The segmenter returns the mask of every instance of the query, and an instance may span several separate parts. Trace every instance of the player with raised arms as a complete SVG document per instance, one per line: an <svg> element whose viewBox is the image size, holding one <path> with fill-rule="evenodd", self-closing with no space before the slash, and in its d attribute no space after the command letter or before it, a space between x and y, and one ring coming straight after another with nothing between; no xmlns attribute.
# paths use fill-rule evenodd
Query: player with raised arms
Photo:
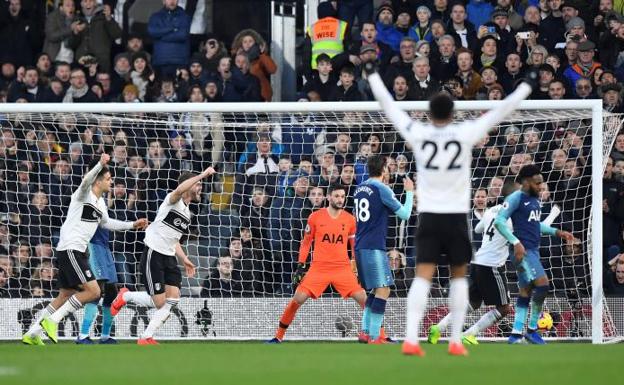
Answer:
<svg viewBox="0 0 624 385"><path fill-rule="evenodd" d="M526 165L520 169L517 179L522 185L521 189L508 196L503 203L503 208L498 214L494 223L497 229L514 248L514 263L517 269L518 276L519 296L516 303L514 323L512 333L508 340L510 344L521 343L523 339L523 331L530 301L531 311L527 332L524 336L529 343L536 344L546 344L537 330L537 324L549 286L548 278L540 261L539 247L541 234L559 237L571 242L574 238L571 233L556 229L540 222L541 214L541 207L539 198L540 186L544 181L539 168L535 165ZM513 233L509 228L506 223L510 218L513 225Z"/></svg>
<svg viewBox="0 0 624 385"><path fill-rule="evenodd" d="M157 341L153 337L158 328L167 320L171 312L179 303L182 276L176 260L177 256L184 266L187 276L191 277L195 275L195 267L183 250L179 242L183 235L187 234L191 219L191 213L188 205L193 201L197 202L201 201L202 184L203 179L212 175L216 172L211 166L198 175L192 172L183 172L179 175L177 188L166 196L159 208L154 222L147 228L144 243L144 250L140 262L141 280L147 292L132 292L125 288L120 290L111 307L111 313L114 317L128 302L150 307L156 307L157 311L152 316L150 322L136 343L140 345L158 345Z"/></svg>
<svg viewBox="0 0 624 385"><path fill-rule="evenodd" d="M469 304L468 313L477 310L483 303L488 306L496 306L483 315L479 320L463 333L463 344L478 344L476 337L479 333L498 322L511 312L507 287L507 281L504 266L510 254L509 243L493 225L498 214L504 208L501 203L486 210L481 219L475 228L475 233L485 233L481 246L475 254L470 269ZM433 344L437 343L442 333L450 323L451 317L450 312L438 323L430 327L428 341ZM520 187L515 183L508 183L503 186L502 196L506 197ZM554 206L544 223L549 226L559 214L560 210L558 206ZM512 231L512 221L507 219L507 225Z"/></svg>
<svg viewBox="0 0 624 385"><path fill-rule="evenodd" d="M352 298L363 308L366 301L366 293L359 284L349 257L348 248L354 253L354 241L356 230L356 221L353 215L343 209L346 199L346 190L344 186L338 185L331 185L328 189L328 207L320 209L310 214L300 248L299 253L298 267L293 279L293 285L298 285L295 294L284 311L279 321L279 325L274 338L267 343L281 343L299 308L310 298L316 299L323 293L330 284L338 291L343 298ZM313 257L309 265L307 261L313 243L314 245Z"/></svg>
<svg viewBox="0 0 624 385"><path fill-rule="evenodd" d="M359 337L360 341L375 344L387 343L387 339L380 336L387 300L390 294L390 288L394 283L386 250L386 243L389 214L395 214L403 220L408 220L412 211L414 182L408 178L403 179L406 196L403 206L395 197L394 193L384 182L388 180L389 174L386 156L376 155L368 158L367 163L369 178L357 187L354 194L354 206L357 223L357 230L355 238L355 245L358 276L365 289L369 292L362 318L362 330Z"/></svg>
<svg viewBox="0 0 624 385"><path fill-rule="evenodd" d="M467 265L473 256L468 219L470 208L470 188L472 147L479 141L495 126L512 112L532 91L537 85L538 74L534 70L526 73L531 84L524 82L502 102L476 120L457 123L453 120L454 103L450 96L443 92L433 95L429 101L431 124L422 124L415 121L395 103L374 66L370 63L365 66L372 92L381 105L387 117L405 140L412 146L418 167L417 184L419 223L416 235L417 262L416 275L408 294L406 336L402 350L404 354L423 356L424 352L419 343L419 330L426 308L432 279L442 254L447 254L451 269L451 278L449 300L452 317L449 350L450 355L468 355L460 339L468 303L468 282L466 278Z"/></svg>
<svg viewBox="0 0 624 385"><path fill-rule="evenodd" d="M111 174L106 165L110 159L109 155L104 153L85 175L78 189L72 194L67 216L60 230L60 236L56 249L56 265L59 270L59 294L40 314L38 320L34 322L22 338L22 342L29 345L44 345L41 336L41 331L45 332L52 342L58 343L58 325L61 320L81 308L85 304L99 299L101 294L100 288L95 276L90 269L86 253L88 244L99 226L112 230L120 230L143 229L147 224L147 219L143 218L133 222L125 222L109 218L106 204L101 195L110 192L112 181Z"/></svg>

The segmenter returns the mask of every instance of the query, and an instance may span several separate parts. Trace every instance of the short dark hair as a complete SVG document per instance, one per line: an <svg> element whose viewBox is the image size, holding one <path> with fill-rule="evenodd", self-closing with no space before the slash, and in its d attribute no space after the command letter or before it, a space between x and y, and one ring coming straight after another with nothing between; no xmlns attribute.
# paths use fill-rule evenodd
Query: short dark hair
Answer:
<svg viewBox="0 0 624 385"><path fill-rule="evenodd" d="M516 190L516 183L512 181L507 181L509 182L505 182L501 190L501 193L503 197L506 197Z"/></svg>
<svg viewBox="0 0 624 385"><path fill-rule="evenodd" d="M525 179L529 178L532 178L533 176L541 174L541 170L536 165L530 164L531 165L526 165L521 168L519 172L517 178L517 182L518 180L521 184Z"/></svg>
<svg viewBox="0 0 624 385"><path fill-rule="evenodd" d="M431 113L431 118L435 120L446 120L451 118L453 111L454 107L454 103L452 99L448 94L443 92L439 92L431 97L429 102L429 106Z"/></svg>
<svg viewBox="0 0 624 385"><path fill-rule="evenodd" d="M346 188L344 185L340 184L332 184L328 187L327 194L327 195L331 195L334 191L341 190L345 191L346 194Z"/></svg>
<svg viewBox="0 0 624 385"><path fill-rule="evenodd" d="M183 171L178 178L178 185L179 185L187 180L192 178L196 176L197 174L193 172L187 171Z"/></svg>
<svg viewBox="0 0 624 385"><path fill-rule="evenodd" d="M368 172L370 177L379 177L383 175L384 168L387 162L387 157L380 155L373 155L368 158L367 163Z"/></svg>

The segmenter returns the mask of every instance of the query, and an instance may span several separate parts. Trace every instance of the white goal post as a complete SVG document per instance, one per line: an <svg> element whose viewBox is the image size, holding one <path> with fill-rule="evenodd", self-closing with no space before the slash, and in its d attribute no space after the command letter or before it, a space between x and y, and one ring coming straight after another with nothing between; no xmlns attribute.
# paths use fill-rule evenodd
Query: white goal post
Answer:
<svg viewBox="0 0 624 385"><path fill-rule="evenodd" d="M358 115L358 127L368 133L382 128L387 133L394 130L381 113L377 102L342 102L337 103L164 103L40 104L3 104L0 108L0 115L10 128L18 122L35 122L44 126L56 121L56 115L74 115L79 118L96 119L103 117L144 120L153 119L140 114L157 114L155 120L163 124L166 114L180 115L185 113L214 114L230 114L236 121L221 120L220 124L225 132L230 127L256 127L261 120L274 128L284 124L284 116L290 114L315 115L323 118L301 122L319 127L319 136L325 138L325 143L315 143L314 158L319 156L318 149L328 145L327 134L332 126L335 134L342 132L352 133L352 122L343 116ZM591 316L577 322L587 326L574 326L577 334L570 333L561 339L590 340L594 343L602 343L622 336L622 309L609 309L603 291L603 253L602 180L606 159L617 133L622 127L622 117L602 112L602 100L529 100L522 102L516 113L500 125L496 135L503 137L503 127L547 125L556 120L587 122L585 132L591 132L590 164L583 164L583 169L591 169L590 180L591 208L590 217L583 218L585 256L588 260L591 297L579 299L580 307L586 306L591 309ZM192 338L259 339L269 337L277 324L279 316L290 293L280 285L273 271L262 271L272 275L272 291L255 295L240 295L248 298L208 299L191 298L183 299L178 319L196 317L196 324L187 320L185 333L176 325L163 327L163 338ZM327 339L351 337L359 322L360 312L353 304L345 304L330 296L313 305L305 304L289 332L295 338ZM40 309L35 305L42 300L20 294L20 298L0 299L0 339L14 339L20 336L24 325L21 320L24 309ZM390 330L401 338L404 328L404 298L391 299L387 320ZM455 110L463 118L469 119L501 102L496 101L456 101ZM209 305L213 309L211 318L220 313L225 319L229 310L233 319L220 321L224 326L207 332L198 313ZM136 333L136 325L131 325L130 316L122 313L116 327L118 336L129 337ZM407 111L415 111L413 116L422 119L428 108L428 102L401 102L400 106ZM342 314L349 319L345 330L336 330L333 320ZM207 275L215 271L216 256L210 255L210 264L205 267ZM262 251L272 253L275 239L267 239ZM553 309L570 298L549 298ZM237 157L227 160L219 159L224 164L231 163L234 170L239 163ZM351 139L352 152L357 152L356 147L365 139ZM432 304L443 306L445 299L434 298ZM614 323L610 310L617 311L618 322ZM563 291L569 289L564 281L566 277L560 277ZM274 142L279 140L279 132L271 134ZM188 290L192 297L197 297L199 291ZM198 238L210 230L203 228L199 233ZM253 331L241 331L245 324ZM309 324L314 328L323 330L306 330ZM216 225L202 222L204 227ZM358 133L357 138L365 138L364 134ZM231 233L216 237L230 237ZM574 314L585 314L583 309ZM184 281L190 286L195 286L189 281ZM403 245L410 241L400 240ZM486 337L501 337L497 334ZM231 213L235 218L239 213ZM227 239L217 239L223 243Z"/></svg>

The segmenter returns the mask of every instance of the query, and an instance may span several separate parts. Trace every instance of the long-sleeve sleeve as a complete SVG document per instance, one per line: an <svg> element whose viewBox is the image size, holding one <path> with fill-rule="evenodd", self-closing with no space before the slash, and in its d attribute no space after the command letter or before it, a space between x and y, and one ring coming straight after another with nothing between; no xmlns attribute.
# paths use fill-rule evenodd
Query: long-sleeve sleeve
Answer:
<svg viewBox="0 0 624 385"><path fill-rule="evenodd" d="M385 185L380 183L378 186L380 194L380 197L384 205L392 210L400 219L405 220L409 219L412 210L413 200L413 191L406 191L405 203L401 204L399 200L395 196L393 191L389 187Z"/></svg>
<svg viewBox="0 0 624 385"><path fill-rule="evenodd" d="M502 210L498 214L495 220L494 224L496 228L499 232L507 241L513 245L520 243L519 239L514 235L511 229L507 226L507 222L513 213L519 206L520 201L520 197L519 192L515 192L506 198Z"/></svg>
<svg viewBox="0 0 624 385"><path fill-rule="evenodd" d="M501 103L501 104L490 110L478 119L471 123L472 129L465 131L473 143L475 143L480 140L495 126L503 120L517 108L521 102L527 98L532 93L532 88L526 83L521 83L514 92L505 98Z"/></svg>
<svg viewBox="0 0 624 385"><path fill-rule="evenodd" d="M485 229L485 225L484 220L485 216L484 215L475 227L474 230L475 233L479 234L483 233Z"/></svg>
<svg viewBox="0 0 624 385"><path fill-rule="evenodd" d="M312 220L308 219L308 223L305 230L305 234L300 246L298 263L305 263L307 262L311 247L314 239L315 231L315 226Z"/></svg>
<svg viewBox="0 0 624 385"><path fill-rule="evenodd" d="M540 233L543 234L552 236L556 235L557 231L557 229L552 227L548 225L543 222L541 222L540 225Z"/></svg>
<svg viewBox="0 0 624 385"><path fill-rule="evenodd" d="M84 201L84 197L88 194L91 187L97 177L98 173L102 170L102 164L98 162L88 173L84 175L83 179L78 189L78 198Z"/></svg>
<svg viewBox="0 0 624 385"><path fill-rule="evenodd" d="M379 74L374 73L368 76L368 80L373 94L378 102L379 102L387 117L405 140L414 146L414 142L418 140L418 133L420 124L412 120L406 112L400 109L386 88Z"/></svg>
<svg viewBox="0 0 624 385"><path fill-rule="evenodd" d="M115 219L109 217L108 213L104 210L101 225L101 226L106 229L113 231L117 231L132 230L134 226L134 223L130 221L123 221Z"/></svg>

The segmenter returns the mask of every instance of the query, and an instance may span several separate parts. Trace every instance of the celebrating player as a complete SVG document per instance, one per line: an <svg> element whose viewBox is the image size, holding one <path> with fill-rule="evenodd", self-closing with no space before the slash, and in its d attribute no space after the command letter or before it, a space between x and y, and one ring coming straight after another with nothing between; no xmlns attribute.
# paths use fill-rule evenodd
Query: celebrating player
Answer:
<svg viewBox="0 0 624 385"><path fill-rule="evenodd" d="M468 263L473 255L467 219L470 208L470 174L472 146L484 137L490 129L512 112L517 105L530 94L537 81L536 71L527 72L532 84L523 83L499 105L476 120L460 123L453 123L453 101L447 93L439 93L431 97L429 104L432 124L422 125L414 121L394 103L381 78L375 71L374 66L369 64L365 68L372 91L396 129L414 150L416 162L419 166L417 185L419 221L416 237L418 254L416 276L408 293L406 338L403 347L403 353L409 355L425 355L419 344L419 327L425 312L432 278L442 253L447 255L451 266L451 278L449 299L452 318L452 327L449 353L453 355L466 355L467 351L461 342L461 334L468 303L468 283L465 276Z"/></svg>
<svg viewBox="0 0 624 385"><path fill-rule="evenodd" d="M527 332L524 337L532 344L546 344L537 331L537 324L545 298L549 289L549 282L540 260L539 247L541 234L554 235L569 241L575 239L571 233L553 228L540 222L541 212L541 207L539 199L540 186L543 182L543 178L538 167L534 165L525 165L518 174L518 180L523 187L506 198L502 209L498 214L494 223L497 229L514 247L514 262L516 266L518 275L519 295L516 305L513 329L508 341L511 344L522 342L523 338L522 334L528 311L529 301L531 297L531 312ZM506 223L510 217L514 228L512 233Z"/></svg>
<svg viewBox="0 0 624 385"><path fill-rule="evenodd" d="M477 309L483 304L496 307L486 313L473 325L463 333L463 343L468 344L478 344L476 335L502 319L511 311L507 289L507 283L504 266L509 256L509 244L494 225L495 219L504 206L500 204L486 210L482 218L475 228L475 233L485 233L481 246L476 253L471 265L469 295L469 312ZM437 343L441 334L449 324L451 317L449 312L438 324L430 326L428 340L432 345ZM551 224L561 211L555 205L550 214L543 222L547 225ZM503 187L502 194L504 198L518 188L516 184L510 183ZM507 219L507 226L512 230L512 221Z"/></svg>
<svg viewBox="0 0 624 385"><path fill-rule="evenodd" d="M386 338L380 338L381 327L385 311L386 302L390 294L390 287L394 282L386 251L386 243L389 213L393 213L403 220L409 219L412 208L414 183L410 178L403 178L406 198L404 206L396 199L393 192L384 182L388 180L389 174L386 163L387 157L377 155L369 158L367 164L370 179L366 180L355 190L354 197L355 214L357 222L357 229L355 240L356 260L359 279L365 289L371 291L367 298L362 319L362 330L360 334L360 340L375 344L386 343Z"/></svg>
<svg viewBox="0 0 624 385"><path fill-rule="evenodd" d="M297 270L293 279L293 284L300 283L293 298L289 303L281 316L275 337L267 342L272 343L281 343L288 328L295 316L298 309L311 297L316 300L330 284L338 291L343 298L351 297L363 308L366 300L366 293L358 283L357 278L352 269L348 253L348 244L354 251L354 240L356 229L356 221L354 217L343 209L346 198L345 186L331 185L328 190L328 198L329 206L314 212L309 216L303 240L301 244ZM314 250L313 257L307 272L307 260L313 242Z"/></svg>
<svg viewBox="0 0 624 385"><path fill-rule="evenodd" d="M147 219L140 219L134 222L125 222L109 218L106 204L101 195L110 191L112 180L110 172L106 166L111 157L107 154L102 154L100 159L84 177L78 189L72 194L67 217L61 228L59 241L56 248L56 258L59 271L59 295L41 312L39 320L32 325L22 339L23 343L30 345L44 345L40 335L43 330L54 343L58 342L58 323L67 315L75 312L85 304L99 299L101 292L95 276L90 269L87 257L85 253L89 242L99 225L111 230L126 230L144 228L147 223Z"/></svg>
<svg viewBox="0 0 624 385"><path fill-rule="evenodd" d="M176 307L180 299L181 273L176 260L176 255L184 265L187 276L191 277L195 275L195 267L184 252L179 242L182 236L187 233L191 219L191 213L188 206L191 201L200 202L202 187L201 181L205 178L214 174L215 170L210 167L198 175L191 172L183 172L178 179L178 187L166 196L159 208L154 222L148 226L144 240L145 248L140 262L141 280L148 292L131 292L126 289L121 289L111 306L111 313L114 317L127 302L140 304L144 306L154 306L158 309L153 315L147 327L138 341L138 345L154 345L158 344L153 337L158 328L167 320L172 309Z"/></svg>

